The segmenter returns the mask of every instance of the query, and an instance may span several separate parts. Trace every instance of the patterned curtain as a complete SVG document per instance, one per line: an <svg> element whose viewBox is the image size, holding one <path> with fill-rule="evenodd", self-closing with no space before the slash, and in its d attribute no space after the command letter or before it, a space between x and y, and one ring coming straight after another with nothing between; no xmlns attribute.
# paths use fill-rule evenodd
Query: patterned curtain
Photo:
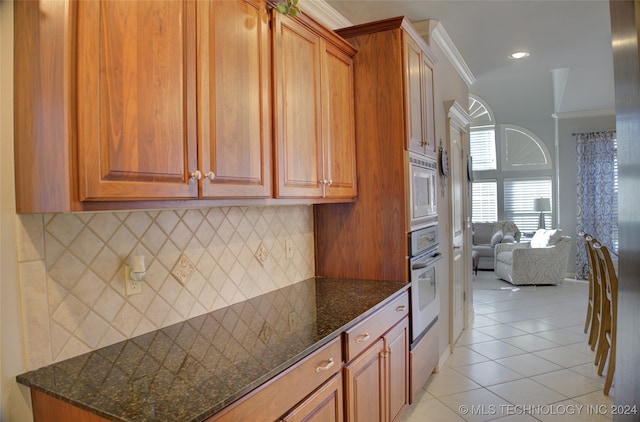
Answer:
<svg viewBox="0 0 640 422"><path fill-rule="evenodd" d="M577 230L583 230L611 249L617 252L618 215L616 131L612 131L575 134L577 153ZM578 242L576 258L576 278L588 279L588 263L583 242Z"/></svg>

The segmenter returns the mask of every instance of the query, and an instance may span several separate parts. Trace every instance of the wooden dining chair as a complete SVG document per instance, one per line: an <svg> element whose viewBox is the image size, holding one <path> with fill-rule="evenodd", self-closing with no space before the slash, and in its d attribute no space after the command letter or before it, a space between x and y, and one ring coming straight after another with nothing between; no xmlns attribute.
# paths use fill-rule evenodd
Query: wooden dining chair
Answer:
<svg viewBox="0 0 640 422"><path fill-rule="evenodd" d="M618 286L617 275L608 248L600 243L594 243L593 245L602 277L602 301L601 305L602 313L602 317L600 323L598 339L598 350L596 358L598 365L598 375L602 375L605 363L608 361L608 365L604 388L604 394L608 395L611 387L615 370L617 318Z"/></svg>
<svg viewBox="0 0 640 422"><path fill-rule="evenodd" d="M599 329L601 320L602 278L597 257L593 247L594 242L598 242L590 235L585 233L584 239L589 265L589 294L587 315L588 321L584 324L590 323L588 343L593 351L594 351L598 342ZM589 309L591 312L589 316Z"/></svg>
<svg viewBox="0 0 640 422"><path fill-rule="evenodd" d="M586 238L589 235L582 230L577 233L582 240L587 258L588 268L588 286L589 284L588 294L587 309L585 322L584 329L584 333L588 333L591 325L593 313L593 268L592 257L590 253Z"/></svg>

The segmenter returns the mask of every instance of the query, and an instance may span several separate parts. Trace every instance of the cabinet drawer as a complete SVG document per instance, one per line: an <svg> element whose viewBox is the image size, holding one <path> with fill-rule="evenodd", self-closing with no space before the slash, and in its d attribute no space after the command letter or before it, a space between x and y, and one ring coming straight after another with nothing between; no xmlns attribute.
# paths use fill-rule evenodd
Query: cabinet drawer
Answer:
<svg viewBox="0 0 640 422"><path fill-rule="evenodd" d="M409 307L408 292L404 293L392 301L374 314L369 317L352 328L345 332L345 361L348 362L359 354L372 344L400 320L404 317L408 315Z"/></svg>
<svg viewBox="0 0 640 422"><path fill-rule="evenodd" d="M341 371L342 367L340 336L285 371L272 380L240 399L206 421L254 421L261 420L265 421L278 419L286 412L297 404L335 374Z"/></svg>

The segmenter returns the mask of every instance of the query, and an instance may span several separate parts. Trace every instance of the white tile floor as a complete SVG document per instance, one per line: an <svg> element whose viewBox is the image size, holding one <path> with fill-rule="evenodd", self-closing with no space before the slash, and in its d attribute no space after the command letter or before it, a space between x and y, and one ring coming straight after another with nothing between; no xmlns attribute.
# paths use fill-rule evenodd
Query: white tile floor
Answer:
<svg viewBox="0 0 640 422"><path fill-rule="evenodd" d="M611 421L610 409L615 391L615 381L609 397L603 395L604 376L598 376L593 361L595 355L587 345L587 336L583 333L588 287L585 282L568 280L557 286L515 286L497 279L491 271L481 271L473 279L475 316L472 327L462 333L453 352L439 372L433 375L414 404L410 406L401 418L401 422L448 421Z"/></svg>

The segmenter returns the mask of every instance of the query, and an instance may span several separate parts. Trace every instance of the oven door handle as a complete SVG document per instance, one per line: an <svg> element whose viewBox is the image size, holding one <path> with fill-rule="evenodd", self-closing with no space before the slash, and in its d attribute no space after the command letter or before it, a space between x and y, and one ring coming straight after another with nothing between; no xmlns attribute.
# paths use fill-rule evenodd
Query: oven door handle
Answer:
<svg viewBox="0 0 640 422"><path fill-rule="evenodd" d="M437 253L423 261L416 263L411 266L412 270L416 270L420 269L425 268L432 265L436 262L443 258L443 255L439 252L437 252Z"/></svg>

